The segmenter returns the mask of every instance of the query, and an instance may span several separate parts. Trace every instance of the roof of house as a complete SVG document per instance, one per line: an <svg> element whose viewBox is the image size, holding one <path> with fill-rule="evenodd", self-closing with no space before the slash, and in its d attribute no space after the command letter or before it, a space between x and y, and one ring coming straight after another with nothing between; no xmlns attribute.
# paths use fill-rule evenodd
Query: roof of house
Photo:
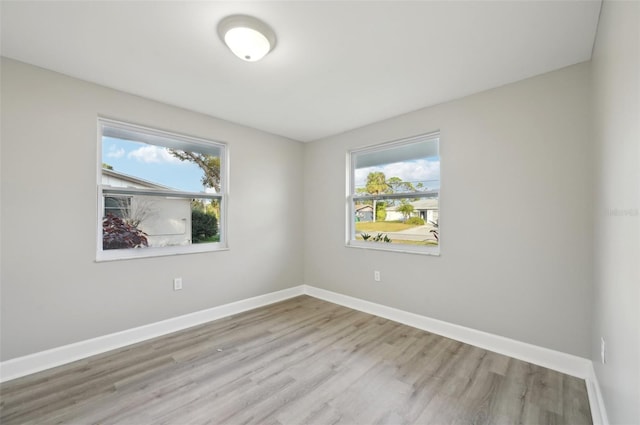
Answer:
<svg viewBox="0 0 640 425"><path fill-rule="evenodd" d="M438 199L434 198L426 198L428 199L423 199L409 203L414 207L415 210L427 210L438 209L439 207L439 203Z"/></svg>
<svg viewBox="0 0 640 425"><path fill-rule="evenodd" d="M427 199L423 199L416 201L408 203L413 206L415 210L438 210L438 198L429 198ZM392 206L385 208L388 211L397 211L398 205Z"/></svg>
<svg viewBox="0 0 640 425"><path fill-rule="evenodd" d="M102 170L102 175L118 179L136 186L130 186L133 187L140 187L154 189L166 189L175 190L175 189L162 185L139 178L112 170L104 168Z"/></svg>

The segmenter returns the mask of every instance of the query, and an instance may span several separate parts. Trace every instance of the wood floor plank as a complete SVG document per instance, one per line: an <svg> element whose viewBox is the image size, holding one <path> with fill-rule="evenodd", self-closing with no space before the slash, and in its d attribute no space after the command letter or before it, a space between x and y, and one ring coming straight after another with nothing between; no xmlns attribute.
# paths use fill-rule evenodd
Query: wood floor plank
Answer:
<svg viewBox="0 0 640 425"><path fill-rule="evenodd" d="M591 419L585 383L579 379L387 320L309 297L302 296L133 345L9 382L0 385L0 421L3 425L24 424L274 424L591 424Z"/></svg>

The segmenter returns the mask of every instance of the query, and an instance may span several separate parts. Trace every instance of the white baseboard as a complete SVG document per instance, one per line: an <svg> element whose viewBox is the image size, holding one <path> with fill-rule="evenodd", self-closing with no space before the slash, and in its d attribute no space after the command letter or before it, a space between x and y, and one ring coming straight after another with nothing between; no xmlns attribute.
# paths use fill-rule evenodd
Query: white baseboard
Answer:
<svg viewBox="0 0 640 425"><path fill-rule="evenodd" d="M591 360L492 334L408 312L390 307L307 285L303 285L305 294L320 299L391 320L478 347L577 377L585 380L594 425L609 425L608 419L600 387Z"/></svg>
<svg viewBox="0 0 640 425"><path fill-rule="evenodd" d="M0 363L0 383L11 380L112 350L184 329L305 294L320 299L450 338L462 342L584 379L585 378L594 425L609 425L600 387L591 361L587 359L439 320L307 285L301 285L279 291L227 304L115 333L51 349L6 361Z"/></svg>
<svg viewBox="0 0 640 425"><path fill-rule="evenodd" d="M609 422L600 386L592 362L591 369L591 376L586 381L587 389L592 416L593 425L609 425Z"/></svg>
<svg viewBox="0 0 640 425"><path fill-rule="evenodd" d="M6 361L0 363L0 383L65 364L91 356L198 325L260 307L304 294L304 285L298 286L207 309L146 325L39 352Z"/></svg>
<svg viewBox="0 0 640 425"><path fill-rule="evenodd" d="M576 356L496 335L397 309L307 285L303 285L305 294L337 304L388 319L472 345L554 370L586 380L592 376L592 364L590 360Z"/></svg>

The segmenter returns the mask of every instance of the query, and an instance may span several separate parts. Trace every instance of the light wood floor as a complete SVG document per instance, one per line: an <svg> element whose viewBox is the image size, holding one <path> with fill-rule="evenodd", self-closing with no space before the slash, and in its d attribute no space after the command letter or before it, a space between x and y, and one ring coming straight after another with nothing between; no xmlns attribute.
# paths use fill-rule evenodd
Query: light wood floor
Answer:
<svg viewBox="0 0 640 425"><path fill-rule="evenodd" d="M246 424L591 424L585 381L393 322L309 297L303 296L5 383L0 387L0 424L11 424Z"/></svg>

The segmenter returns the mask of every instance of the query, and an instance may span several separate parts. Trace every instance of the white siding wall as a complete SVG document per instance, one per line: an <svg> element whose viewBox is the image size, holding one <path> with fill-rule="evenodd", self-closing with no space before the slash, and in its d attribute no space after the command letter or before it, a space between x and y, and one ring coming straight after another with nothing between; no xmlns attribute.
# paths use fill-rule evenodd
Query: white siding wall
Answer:
<svg viewBox="0 0 640 425"><path fill-rule="evenodd" d="M150 214L140 223L139 228L148 235L149 246L164 246L187 245L191 243L191 207L189 199L168 199L161 197L133 196L131 204L131 208L133 212L137 208L150 209Z"/></svg>

